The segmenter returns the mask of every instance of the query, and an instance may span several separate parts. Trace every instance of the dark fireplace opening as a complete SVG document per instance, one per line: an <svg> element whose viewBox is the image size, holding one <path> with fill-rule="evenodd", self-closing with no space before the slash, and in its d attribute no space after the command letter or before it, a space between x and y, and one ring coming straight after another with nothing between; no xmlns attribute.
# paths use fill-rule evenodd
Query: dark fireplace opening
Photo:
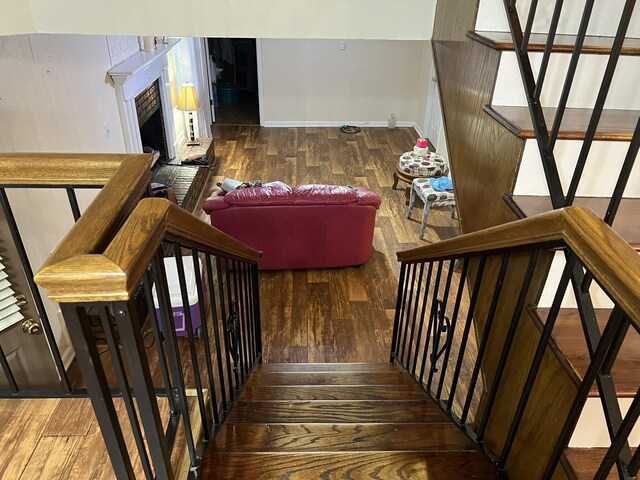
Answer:
<svg viewBox="0 0 640 480"><path fill-rule="evenodd" d="M157 80L135 98L135 102L143 149L147 151L150 149L158 151L160 155L157 163L165 163L168 161L164 122L161 105L161 100L159 88L159 81Z"/></svg>

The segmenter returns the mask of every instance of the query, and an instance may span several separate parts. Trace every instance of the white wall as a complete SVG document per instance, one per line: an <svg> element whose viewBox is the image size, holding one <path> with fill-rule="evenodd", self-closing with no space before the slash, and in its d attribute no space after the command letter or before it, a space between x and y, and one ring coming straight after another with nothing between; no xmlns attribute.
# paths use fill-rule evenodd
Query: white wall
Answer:
<svg viewBox="0 0 640 480"><path fill-rule="evenodd" d="M316 124L378 122L386 123L391 113L395 113L399 121L412 123L423 122L426 102L428 65L426 51L428 44L423 41L381 41L345 40L345 50L339 50L339 40L266 40L261 41L263 95L261 99L264 125L276 125L280 122L291 122Z"/></svg>
<svg viewBox="0 0 640 480"><path fill-rule="evenodd" d="M112 67L106 36L37 35L0 36L0 152L26 151L41 152L124 152L124 140L113 87L106 81L106 72ZM33 268L37 270L74 223L65 191L27 189L8 192ZM65 338L64 330L57 322L57 308L47 301L47 310L57 336L64 344ZM78 190L81 207L85 207L95 195L96 191ZM106 138L104 125L109 124L110 138Z"/></svg>
<svg viewBox="0 0 640 480"><path fill-rule="evenodd" d="M107 2L96 0L32 0L28 2L35 31L55 33L129 34L207 37L310 38L429 39L437 0L404 0L399 3L386 0L259 0L229 1L193 0L183 5L173 0L111 0ZM0 34L16 33L11 23L14 18L29 27L29 17L25 0L12 0L8 6L3 4L0 25L10 31L0 30Z"/></svg>
<svg viewBox="0 0 640 480"><path fill-rule="evenodd" d="M614 36L618 25L625 0L607 0L605 1L595 2L587 33L591 35ZM481 0L479 5L476 26L476 30L489 31L509 31L507 19L503 0ZM558 26L557 33L572 34L577 33L584 7L585 0L573 0L564 3ZM548 32L555 2L548 1L539 3L532 31L544 33ZM629 27L627 37L640 37L640 9L636 8ZM517 3L520 20L524 26L529 10L531 0L522 0Z"/></svg>

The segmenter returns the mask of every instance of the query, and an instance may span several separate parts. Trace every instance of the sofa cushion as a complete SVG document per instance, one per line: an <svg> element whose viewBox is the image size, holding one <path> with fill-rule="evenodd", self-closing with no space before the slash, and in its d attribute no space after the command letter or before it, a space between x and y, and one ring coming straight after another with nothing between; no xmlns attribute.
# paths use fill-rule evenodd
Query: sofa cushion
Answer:
<svg viewBox="0 0 640 480"><path fill-rule="evenodd" d="M265 184L261 187L252 187L235 190L228 193L224 198L226 203L230 205L247 206L285 205L292 204L294 200L294 196L291 187L281 182L271 182Z"/></svg>
<svg viewBox="0 0 640 480"><path fill-rule="evenodd" d="M352 188L344 186L325 185L315 184L297 186L293 189L295 197L294 204L299 205L332 205L353 204L356 200L356 191Z"/></svg>

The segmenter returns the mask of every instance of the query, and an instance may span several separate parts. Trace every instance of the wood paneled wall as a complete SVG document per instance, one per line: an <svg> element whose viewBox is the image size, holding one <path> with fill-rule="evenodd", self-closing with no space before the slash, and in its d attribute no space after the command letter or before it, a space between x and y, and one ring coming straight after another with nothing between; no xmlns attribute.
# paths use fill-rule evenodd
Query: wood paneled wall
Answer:
<svg viewBox="0 0 640 480"><path fill-rule="evenodd" d="M490 104L500 60L500 53L467 38L466 33L474 29L478 0L450 0L438 2L432 43L458 207L463 232L468 233L515 220L515 216L502 199L502 195L513 191L525 141L518 138L483 112L482 106ZM507 466L510 478L539 478L577 389L563 368L557 356L549 349L545 356ZM522 316L499 392L485 440L488 447L500 453L541 333L525 312ZM493 384L497 365L530 255L525 252L512 257L483 364L484 383L487 389ZM488 260L474 320L478 339L483 333L501 260L496 257ZM535 303L538 299L549 267L550 257L546 254L541 257L534 281L526 302ZM485 397L481 403L478 418L482 418ZM564 472L558 469L555 478L565 478ZM476 268L472 265L470 279L475 277Z"/></svg>

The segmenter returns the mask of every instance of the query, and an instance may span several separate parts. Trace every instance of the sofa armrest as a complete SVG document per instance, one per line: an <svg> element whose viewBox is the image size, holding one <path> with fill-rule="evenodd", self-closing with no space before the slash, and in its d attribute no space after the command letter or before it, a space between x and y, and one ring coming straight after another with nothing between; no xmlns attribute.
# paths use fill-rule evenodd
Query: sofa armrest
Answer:
<svg viewBox="0 0 640 480"><path fill-rule="evenodd" d="M224 195L217 194L206 199L203 203L202 207L205 212L209 214L213 211L218 210L222 210L230 207L225 201Z"/></svg>
<svg viewBox="0 0 640 480"><path fill-rule="evenodd" d="M382 200L380 196L376 192L372 191L365 187L358 187L356 192L357 196L356 203L360 205L371 206L375 207L377 211L379 208Z"/></svg>

